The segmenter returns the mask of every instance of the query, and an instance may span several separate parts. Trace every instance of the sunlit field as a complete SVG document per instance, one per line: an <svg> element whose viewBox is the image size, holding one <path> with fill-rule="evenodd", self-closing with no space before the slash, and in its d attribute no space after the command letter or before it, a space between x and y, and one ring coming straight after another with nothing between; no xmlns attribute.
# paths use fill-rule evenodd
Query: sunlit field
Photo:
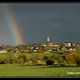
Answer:
<svg viewBox="0 0 80 80"><path fill-rule="evenodd" d="M33 64L35 63L31 64L29 63L28 65L28 61L27 64L23 63L17 64L19 63L13 63L9 64L9 63L4 64L0 64L0 77L77 77L75 76L79 77L80 75L80 66L73 65L71 66L63 66L59 65L61 66L55 64L51 65L41 64L35 64L37 63ZM6 57L7 55L7 57L11 56L9 53L7 54L2 54ZM48 54L50 55L46 54L49 56L53 54ZM56 54L54 55L58 56L60 55ZM34 57L34 55L31 56Z"/></svg>
<svg viewBox="0 0 80 80"><path fill-rule="evenodd" d="M50 66L42 65L44 66L40 65L31 65L27 66L29 65L15 64L0 64L0 77L4 77L8 76L9 78L9 76L14 77L20 76L25 77L23 76L28 77L58 77L62 76L63 77L76 76L80 76L80 67L58 67ZM69 74L69 72L73 72L73 74ZM77 75L76 73L77 71Z"/></svg>

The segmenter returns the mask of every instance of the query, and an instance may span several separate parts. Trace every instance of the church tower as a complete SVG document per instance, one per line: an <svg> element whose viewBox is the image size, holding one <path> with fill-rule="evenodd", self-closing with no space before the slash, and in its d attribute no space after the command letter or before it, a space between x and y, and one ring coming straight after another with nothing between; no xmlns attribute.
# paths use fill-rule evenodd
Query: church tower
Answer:
<svg viewBox="0 0 80 80"><path fill-rule="evenodd" d="M47 46L53 46L53 43L50 39L49 34L47 37Z"/></svg>
<svg viewBox="0 0 80 80"><path fill-rule="evenodd" d="M50 39L48 34L47 38L47 42L50 42Z"/></svg>

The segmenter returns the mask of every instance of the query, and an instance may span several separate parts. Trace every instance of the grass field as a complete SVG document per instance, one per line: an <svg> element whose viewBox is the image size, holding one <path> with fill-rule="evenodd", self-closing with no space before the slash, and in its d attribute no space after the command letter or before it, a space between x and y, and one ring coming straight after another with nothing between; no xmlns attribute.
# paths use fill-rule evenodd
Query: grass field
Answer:
<svg viewBox="0 0 80 80"><path fill-rule="evenodd" d="M69 76L80 76L80 67L60 67L46 66L42 65L44 66L39 65L41 66L35 66L37 65L30 66L29 64L29 66L18 64L0 64L0 76L4 76L2 77L9 76L17 76L15 77L20 76L24 76L22 77L26 76L24 77L30 77L28 76L33 77L53 77L64 76L62 77ZM73 72L73 74L68 74L68 72Z"/></svg>

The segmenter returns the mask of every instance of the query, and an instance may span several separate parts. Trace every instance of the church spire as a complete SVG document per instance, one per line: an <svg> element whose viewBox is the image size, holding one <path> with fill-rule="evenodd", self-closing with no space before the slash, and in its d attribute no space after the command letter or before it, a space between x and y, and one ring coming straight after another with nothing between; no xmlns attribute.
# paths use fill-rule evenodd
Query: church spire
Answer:
<svg viewBox="0 0 80 80"><path fill-rule="evenodd" d="M50 39L48 34L47 38L47 42L50 42Z"/></svg>

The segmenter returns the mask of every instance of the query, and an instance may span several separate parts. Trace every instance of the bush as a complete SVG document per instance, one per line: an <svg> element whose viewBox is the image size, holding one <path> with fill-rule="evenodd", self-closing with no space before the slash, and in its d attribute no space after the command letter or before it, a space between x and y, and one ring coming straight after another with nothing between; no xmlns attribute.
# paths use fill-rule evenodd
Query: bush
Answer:
<svg viewBox="0 0 80 80"><path fill-rule="evenodd" d="M17 56L16 55L15 53L14 55L12 55L9 59L9 63L18 63L18 59L19 60Z"/></svg>
<svg viewBox="0 0 80 80"><path fill-rule="evenodd" d="M0 61L0 64L5 64L5 61Z"/></svg>
<svg viewBox="0 0 80 80"><path fill-rule="evenodd" d="M6 60L5 61L6 58L7 57L2 54L0 54L0 64L5 64Z"/></svg>
<svg viewBox="0 0 80 80"><path fill-rule="evenodd" d="M47 59L46 62L47 65L53 65L54 61L51 59Z"/></svg>
<svg viewBox="0 0 80 80"><path fill-rule="evenodd" d="M57 57L57 62L60 64L64 63L64 59L60 56L61 57Z"/></svg>
<svg viewBox="0 0 80 80"><path fill-rule="evenodd" d="M43 60L43 56L44 57L42 53L37 53L35 56L36 59L39 60Z"/></svg>
<svg viewBox="0 0 80 80"><path fill-rule="evenodd" d="M12 58L10 58L9 61L9 63L13 63L14 62Z"/></svg>
<svg viewBox="0 0 80 80"><path fill-rule="evenodd" d="M29 55L26 56L29 57L29 61L32 61L32 63L37 64L42 64L44 60L44 54L40 53L33 53Z"/></svg>
<svg viewBox="0 0 80 80"><path fill-rule="evenodd" d="M80 66L80 60L76 60L77 67L78 66Z"/></svg>
<svg viewBox="0 0 80 80"><path fill-rule="evenodd" d="M44 60L47 60L48 58L48 56L44 56Z"/></svg>
<svg viewBox="0 0 80 80"><path fill-rule="evenodd" d="M26 61L26 55L24 53L20 53L18 57L19 58L17 58L19 63L25 63Z"/></svg>
<svg viewBox="0 0 80 80"><path fill-rule="evenodd" d="M76 52L70 52L64 56L66 56L66 61L70 64L76 64L74 63L78 64L79 62L78 63L80 56L80 54Z"/></svg>

